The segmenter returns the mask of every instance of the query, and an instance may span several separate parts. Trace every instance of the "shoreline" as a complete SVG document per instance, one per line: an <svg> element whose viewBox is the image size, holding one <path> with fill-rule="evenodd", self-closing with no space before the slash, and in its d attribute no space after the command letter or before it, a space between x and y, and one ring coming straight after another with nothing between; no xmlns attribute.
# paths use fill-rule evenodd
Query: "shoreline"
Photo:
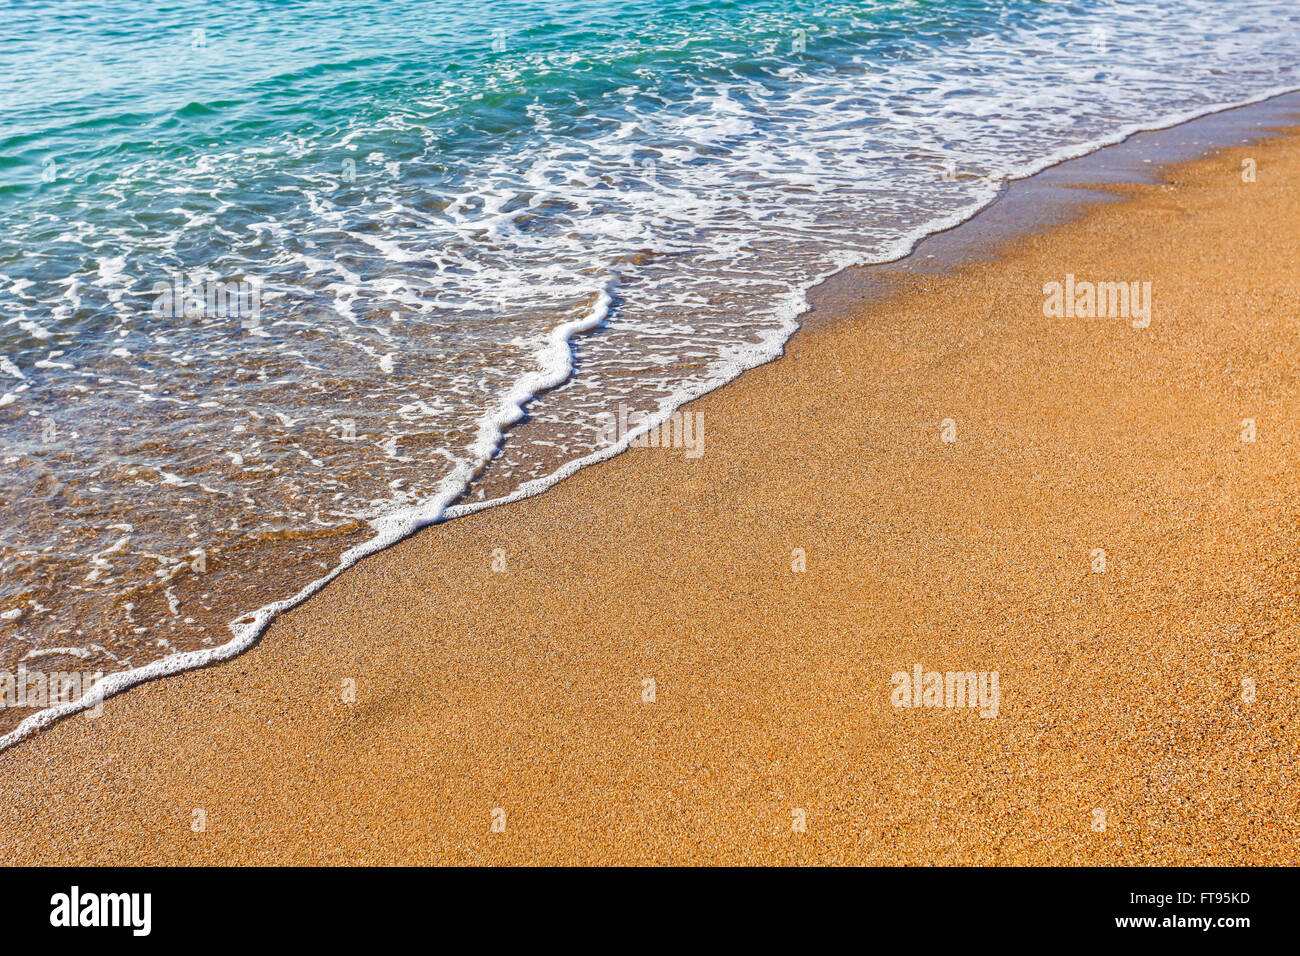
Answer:
<svg viewBox="0 0 1300 956"><path fill-rule="evenodd" d="M1280 806L1296 768L1284 728L1295 720L1294 681L1283 670L1294 548L1294 425L1279 412L1296 399L1296 353L1256 339L1212 294L1207 272L1248 317L1294 346L1298 320L1265 307L1295 298L1293 214L1300 144L1293 132L1248 147L1283 174L1245 186L1230 164L1240 147L1164 170L1172 182L1098 187L1118 199L1008 242L1000 255L940 274L913 273L887 298L799 330L783 356L684 406L708 422L709 449L698 462L660 450L633 451L580 471L542 495L430 528L370 558L273 623L258 645L221 667L195 671L107 700L101 719L64 721L1 755L8 858L25 862L431 861L448 862L889 862L933 862L1295 862L1295 825ZM1148 335L1106 319L1082 326L1036 316L1042 281L1070 274L1155 278L1157 310ZM889 677L914 665L1001 673L1004 702L999 718L890 709ZM1189 692L1219 749L1177 736L1191 716L1166 692L1162 708L1105 682L1138 679L1149 670ZM1260 406L1261 438L1247 461L1217 396L1227 383ZM1233 825L1212 827L1192 808L1138 814L1147 793L1201 795ZM1236 620L1229 600L1243 579L1270 597ZM1121 541L1107 571L1092 577L1087 558L1097 540ZM1250 710L1236 705L1227 661L1257 683ZM1259 629L1243 647L1216 642L1209 625ZM1217 765L1246 755L1256 759L1254 784ZM1130 649L1097 624L1125 625L1148 642ZM1163 764L1132 766L1164 732ZM1097 714L1098 701L1121 703L1144 721ZM1271 840L1241 815L1242 800L1277 831ZM1212 544L1235 559L1215 561L1176 545ZM1200 644L1162 633L1166 619L1196 630ZM1203 562L1200 590L1169 570ZM1174 252L1129 248L1143 229ZM1268 241L1239 227L1267 217L1277 229ZM1180 516L1197 505L1218 524L1199 529ZM805 809L809 826L792 841L791 809ZM1187 772L1210 778L1184 791L1168 782ZM1263 277L1229 268L1238 259L1264 265ZM1092 831L1098 808L1125 822ZM199 835L188 824L195 808L212 823ZM938 426L951 418L958 440L944 444ZM510 821L502 834L489 829L496 808ZM345 680L355 680L355 702L337 696ZM490 570L496 549L506 553L506 572ZM996 625L1016 621L1023 646ZM805 551L805 570L791 570L794 548Z"/></svg>
<svg viewBox="0 0 1300 956"><path fill-rule="evenodd" d="M906 252L882 262L848 264L790 292L791 327L774 352L758 355L674 406L668 416L679 416L683 407L723 387L750 370L781 358L791 338L819 311L846 312L888 296L894 275L949 270L975 259L1015 237L1067 220L1086 204L1070 192L1102 183L1140 182L1131 169L1125 176L1123 156L1135 146L1153 153L1157 166L1203 157L1214 150L1264 137L1300 118L1300 90L1278 88L1237 103L1213 105L1122 128L1111 137L1059 151L1006 174L1001 192L968 212L957 213L946 227L932 221L899 239ZM217 646L172 655L139 667L107 674L90 698L57 704L25 717L17 726L0 734L0 754L56 723L137 686L232 660L256 645L276 618L306 602L358 563L430 527L541 494L580 471L626 452L636 432L624 441L568 462L550 475L529 482L504 499L462 504L478 475L490 468L495 453L486 452L474 475L454 475L453 487L426 501L386 515L371 524L374 536L345 551L334 568L292 594L230 619L231 639ZM479 445L500 447L508 438L510 425L527 416L527 404L573 375L573 338L602 324L612 293L608 282L598 294L590 316L553 330L550 340L569 354L524 379L480 424L496 428L496 436L481 435ZM1092 189L1091 202L1106 201L1108 193ZM835 301L840 285L847 291L848 301ZM658 417L647 422L648 429L663 423ZM1195 132L1204 129L1206 140L1195 140Z"/></svg>

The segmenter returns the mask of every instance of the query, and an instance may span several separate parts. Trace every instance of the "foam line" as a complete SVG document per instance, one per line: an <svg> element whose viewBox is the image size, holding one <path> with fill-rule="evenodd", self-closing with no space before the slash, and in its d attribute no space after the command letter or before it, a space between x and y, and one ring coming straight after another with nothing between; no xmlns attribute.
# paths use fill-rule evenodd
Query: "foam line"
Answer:
<svg viewBox="0 0 1300 956"><path fill-rule="evenodd" d="M808 293L827 279L850 267L894 261L906 256L927 236L955 227L987 207L999 194L1002 181L991 181L974 202L950 215L935 218L897 238L883 257L844 253L833 268L784 294L778 312L781 322L758 346L734 358L714 376L680 393L614 444L567 463L549 475L526 482L508 496L488 501L451 506L500 449L507 430L524 416L526 405L540 393L564 383L573 373L571 338L596 329L607 320L613 301L613 278L597 293L593 307L586 315L551 330L537 356L539 368L519 378L502 400L479 421L471 460L456 468L431 499L372 520L375 537L344 552L335 568L292 595L231 621L232 639L218 647L169 655L147 665L106 675L91 694L77 701L59 704L27 717L16 729L0 737L1 751L59 719L87 709L138 684L233 658L254 644L274 618L308 599L361 559L385 549L431 524L467 516L491 507L536 496L586 466L606 460L626 450L635 439L663 423L683 405L727 383L745 371L780 357L789 338L799 326L799 316L809 309ZM1116 144L1139 132L1166 129L1207 115L1249 105L1300 90L1280 86L1241 101L1213 105L1169 115L1155 121L1126 125L1110 135L1053 151L1044 158L1006 170L1006 179L1023 179L1061 163Z"/></svg>
<svg viewBox="0 0 1300 956"><path fill-rule="evenodd" d="M275 617L305 601L363 558L392 545L442 518L449 504L459 496L499 449L506 430L524 416L525 405L539 394L564 382L573 373L571 338L599 327L607 318L613 301L613 279L597 293L593 307L586 315L554 328L537 354L539 369L520 378L502 400L480 420L473 449L474 460L461 465L442 483L436 496L417 505L371 521L376 536L344 552L335 568L291 596L266 605L229 623L234 637L218 647L173 654L143 666L105 675L90 693L75 701L63 702L26 717L15 729L0 738L1 751L61 718L89 709L105 700L138 684L233 658L254 644Z"/></svg>

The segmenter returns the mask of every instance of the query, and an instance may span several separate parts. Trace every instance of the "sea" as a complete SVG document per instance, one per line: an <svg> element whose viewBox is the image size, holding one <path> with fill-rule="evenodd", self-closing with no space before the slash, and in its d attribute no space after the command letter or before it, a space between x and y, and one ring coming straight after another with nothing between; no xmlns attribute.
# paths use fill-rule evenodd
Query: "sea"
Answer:
<svg viewBox="0 0 1300 956"><path fill-rule="evenodd" d="M638 433L684 403L781 354L817 283L851 266L897 260L925 236L971 218L1013 180L1145 130L1300 88L1300 5L1293 0L829 0L223 0L5 0L0 30L0 747L109 692L240 653L272 620L358 560L424 527L543 491L579 468L617 453ZM98 675L77 687L56 675Z"/></svg>

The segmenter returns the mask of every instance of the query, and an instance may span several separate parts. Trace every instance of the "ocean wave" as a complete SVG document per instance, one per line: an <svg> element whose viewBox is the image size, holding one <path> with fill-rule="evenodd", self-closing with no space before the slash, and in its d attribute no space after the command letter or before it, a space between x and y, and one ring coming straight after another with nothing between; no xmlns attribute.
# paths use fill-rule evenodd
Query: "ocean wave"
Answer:
<svg viewBox="0 0 1300 956"><path fill-rule="evenodd" d="M242 34L218 15L195 35L182 17L166 21L162 53L189 51L182 80L140 48L110 53L101 91L31 64L40 44L4 54L35 77L35 107L0 88L0 132L28 161L0 168L18 186L0 197L0 350L7 363L0 412L8 440L3 470L14 495L0 536L0 666L62 650L108 673L104 693L237 654L277 615L357 561L426 525L540 492L582 466L608 457L691 399L780 354L815 283L851 264L887 261L988 204L1005 182L1126 135L1295 87L1299 17L1288 5L1137 2L1120 9L1108 4L623 4L616 14L521 3L483 18L457 6L425 36L395 30L410 5L332 4L316 50L301 11L279 10ZM40 113L41 90L54 105L94 99L117 115L95 120ZM609 442L601 418L622 405L646 414L637 432ZM23 715L0 746L70 711Z"/></svg>

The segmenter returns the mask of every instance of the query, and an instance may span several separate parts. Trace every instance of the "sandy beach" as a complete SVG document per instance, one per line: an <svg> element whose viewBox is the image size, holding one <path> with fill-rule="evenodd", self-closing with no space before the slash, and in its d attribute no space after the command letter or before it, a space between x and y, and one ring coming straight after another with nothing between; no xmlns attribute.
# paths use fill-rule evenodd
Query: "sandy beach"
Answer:
<svg viewBox="0 0 1300 956"><path fill-rule="evenodd" d="M1292 133L1167 169L1160 184L1106 187L1120 197L948 275L912 276L892 295L843 315L814 311L781 357L686 407L704 441L698 457L680 448L641 448L580 472L543 495L434 527L368 560L274 623L257 647L232 662L139 687L0 754L0 847L8 863L406 863L1297 864L1300 548L1300 136ZM1151 317L1046 315L1044 286L1075 281L1150 283ZM895 673L997 673L997 708L897 706Z"/></svg>

